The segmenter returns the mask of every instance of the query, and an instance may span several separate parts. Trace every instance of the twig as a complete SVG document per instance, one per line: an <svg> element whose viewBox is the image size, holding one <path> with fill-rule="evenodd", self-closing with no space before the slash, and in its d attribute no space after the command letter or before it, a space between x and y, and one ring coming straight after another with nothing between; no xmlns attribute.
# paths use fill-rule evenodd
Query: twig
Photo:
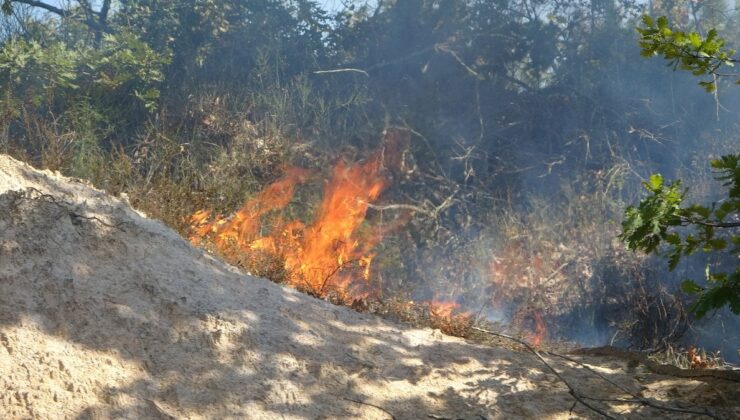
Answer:
<svg viewBox="0 0 740 420"><path fill-rule="evenodd" d="M346 72L353 72L360 73L368 77L369 77L369 75L367 71L361 69L353 68L343 68L339 69L325 70L314 71L313 74L328 74Z"/></svg>
<svg viewBox="0 0 740 420"><path fill-rule="evenodd" d="M557 377L566 385L569 390L569 393L579 402L586 407L608 419L617 419L605 411L586 402L583 396L581 396L569 382L540 355L540 353L525 341L508 335L487 330L477 327L471 327L471 329L481 332L513 341L525 346L526 349L532 353Z"/></svg>
<svg viewBox="0 0 740 420"><path fill-rule="evenodd" d="M381 211L390 210L409 210L425 214L430 214L432 213L428 210L418 206L409 204L395 204L381 205L377 205L367 202L360 202L366 205L370 208L376 210L383 210Z"/></svg>
<svg viewBox="0 0 740 420"><path fill-rule="evenodd" d="M366 405L380 410L384 412L389 415L392 420L396 420L395 416L390 412L386 409L377 405L370 403L365 402L358 400L352 399L347 397L343 397L343 399L352 402L362 405Z"/></svg>
<svg viewBox="0 0 740 420"><path fill-rule="evenodd" d="M115 224L110 224L106 222L95 216L84 216L71 211L69 211L69 214L72 219L81 219L95 221L106 227L115 228L125 232L126 231L120 226L126 223L122 222Z"/></svg>
<svg viewBox="0 0 740 420"><path fill-rule="evenodd" d="M332 277L338 272L345 267L357 261L358 260L350 260L343 263L344 264L339 264L326 276L325 277L318 291L318 297L322 296L324 292L324 288L325 288L330 278Z"/></svg>
<svg viewBox="0 0 740 420"><path fill-rule="evenodd" d="M127 223L126 222L122 222L114 224L110 224L95 216L85 216L70 209L72 204L64 201L60 202L53 195L47 194L33 187L29 187L25 190L29 193L36 193L37 197L19 195L18 198L30 200L41 199L46 202L54 205L64 210L70 217L73 224L77 224L80 219L84 220L95 221L106 227L117 229L126 232L121 226Z"/></svg>
<svg viewBox="0 0 740 420"><path fill-rule="evenodd" d="M393 65L401 62L406 61L418 56L437 49L436 45L413 52L406 56L387 61L379 62L372 65L363 70L358 68L345 68L326 70L322 70L314 71L313 74L328 74L344 72L354 72L363 74L368 77L370 77L369 71ZM29 1L31 0L24 0Z"/></svg>
<svg viewBox="0 0 740 420"><path fill-rule="evenodd" d="M547 283L551 280L555 278L563 269L569 265L572 261L567 261L554 270L545 280L543 283Z"/></svg>
<svg viewBox="0 0 740 420"><path fill-rule="evenodd" d="M683 222L693 224L697 224L703 226L719 228L731 228L740 227L740 222L733 222L723 223L719 222L715 223L711 222L706 222L688 217L683 216L679 216L679 219Z"/></svg>
<svg viewBox="0 0 740 420"><path fill-rule="evenodd" d="M478 73L464 62L457 53L445 45L438 45L437 50L450 54L466 71L479 80L485 79Z"/></svg>
<svg viewBox="0 0 740 420"><path fill-rule="evenodd" d="M457 189L439 205L431 209L409 204L399 204L377 205L364 201L359 202L375 210L408 210L413 211L430 216L431 218L436 219L443 212L453 205L455 201L455 196L458 192Z"/></svg>

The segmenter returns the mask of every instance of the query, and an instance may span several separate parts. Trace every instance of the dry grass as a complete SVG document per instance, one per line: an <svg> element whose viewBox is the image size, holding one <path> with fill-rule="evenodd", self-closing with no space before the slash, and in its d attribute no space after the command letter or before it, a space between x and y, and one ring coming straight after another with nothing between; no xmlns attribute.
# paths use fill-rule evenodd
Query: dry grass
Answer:
<svg viewBox="0 0 740 420"><path fill-rule="evenodd" d="M724 367L726 363L722 358L719 351L715 352L709 352L703 348L698 348L691 346L687 349L668 345L664 350L650 354L648 357L657 363L671 365L684 369L714 369Z"/></svg>
<svg viewBox="0 0 740 420"><path fill-rule="evenodd" d="M398 297L391 297L384 300L374 301L367 306L367 311L384 318L411 325L415 327L439 329L446 334L465 338L471 336L472 328L476 323L476 319L472 314L462 311L442 312L431 302L416 302Z"/></svg>

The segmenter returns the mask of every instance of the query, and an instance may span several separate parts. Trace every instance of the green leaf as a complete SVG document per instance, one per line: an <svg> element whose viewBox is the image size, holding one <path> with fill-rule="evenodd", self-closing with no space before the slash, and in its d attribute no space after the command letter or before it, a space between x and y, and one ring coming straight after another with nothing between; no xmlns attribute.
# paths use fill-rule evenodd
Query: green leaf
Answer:
<svg viewBox="0 0 740 420"><path fill-rule="evenodd" d="M657 24L658 28L662 29L667 27L668 25L668 19L664 16L660 16L657 21Z"/></svg>
<svg viewBox="0 0 740 420"><path fill-rule="evenodd" d="M676 246L680 245L681 242L680 237L677 233L672 233L667 235L664 239L666 242L672 245Z"/></svg>
<svg viewBox="0 0 740 420"><path fill-rule="evenodd" d="M693 47L698 48L702 45L702 41L700 35L695 32L689 32L688 37L689 41Z"/></svg>
<svg viewBox="0 0 740 420"><path fill-rule="evenodd" d="M660 189L663 185L664 179L661 174L652 174L649 179L648 186L648 187L651 191L655 191Z"/></svg>
<svg viewBox="0 0 740 420"><path fill-rule="evenodd" d="M705 290L693 281L689 279L685 280L681 283L681 290L688 294L697 294Z"/></svg>

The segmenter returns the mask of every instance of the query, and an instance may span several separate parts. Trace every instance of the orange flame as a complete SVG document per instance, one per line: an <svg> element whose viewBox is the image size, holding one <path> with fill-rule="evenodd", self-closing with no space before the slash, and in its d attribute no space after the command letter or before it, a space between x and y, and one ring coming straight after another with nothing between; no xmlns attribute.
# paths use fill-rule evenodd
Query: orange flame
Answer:
<svg viewBox="0 0 740 420"><path fill-rule="evenodd" d="M513 241L505 246L489 264L489 271L490 279L495 288L491 299L494 307L503 307L513 301L521 301L521 297L527 297L527 303L544 299L548 283L558 271L558 261L546 259L539 255L527 252L526 245L519 241ZM547 325L539 306L532 306L525 304L516 309L511 324L516 327L528 331L526 335L531 344L539 346L548 334ZM539 299L532 299L535 295Z"/></svg>
<svg viewBox="0 0 740 420"><path fill-rule="evenodd" d="M449 301L439 301L433 300L428 303L429 309L432 315L437 317L444 318L451 318L454 311L458 310L460 306L458 303Z"/></svg>
<svg viewBox="0 0 740 420"><path fill-rule="evenodd" d="M433 326L450 335L465 336L469 333L468 329L471 325L473 320L473 315L466 311L460 309L461 304L451 301L433 300L426 303L429 309L431 317L431 322Z"/></svg>
<svg viewBox="0 0 740 420"><path fill-rule="evenodd" d="M327 287L333 287L336 291L347 292L353 279L352 273L342 273L343 269L352 265L362 268L362 277L366 282L369 278L369 268L374 254L370 252L377 242L368 234L360 235L359 230L364 221L370 203L374 202L388 184L380 174L380 157L376 156L363 165L348 165L341 162L334 167L332 177L325 190L324 197L315 222L304 230L303 240L298 247L284 250L286 269L297 274L300 282L310 291L319 295L324 295Z"/></svg>
<svg viewBox="0 0 740 420"><path fill-rule="evenodd" d="M530 333L530 340L531 344L537 347L542 343L547 334L547 330L545 324L539 311L533 312L534 324L534 331Z"/></svg>
<svg viewBox="0 0 740 420"><path fill-rule="evenodd" d="M288 168L283 177L249 200L233 215L225 219L219 216L212 218L211 212L200 210L190 217L191 233L190 239L195 245L207 239L228 259L238 260L242 256L265 254L282 259L289 283L310 293L322 297L332 292L343 301L367 298L372 292L369 282L374 255L372 251L388 228L372 227L365 222L368 209L390 183L382 172L389 164L394 165L401 161L396 156L400 136L396 133L389 133L385 150L374 154L363 164L351 164L341 161L333 168L331 177L325 188L323 199L313 222L307 226L299 221L284 221L279 217L266 236L260 234L264 216L270 212L285 208L292 199L296 185L304 183L310 178L310 172L304 169Z"/></svg>

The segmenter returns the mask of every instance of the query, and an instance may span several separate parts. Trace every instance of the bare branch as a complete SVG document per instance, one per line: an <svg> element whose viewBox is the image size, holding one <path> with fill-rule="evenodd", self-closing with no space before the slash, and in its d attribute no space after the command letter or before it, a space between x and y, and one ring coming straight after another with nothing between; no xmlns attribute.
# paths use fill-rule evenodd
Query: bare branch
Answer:
<svg viewBox="0 0 740 420"><path fill-rule="evenodd" d="M639 404L649 406L661 410L685 413L710 416L708 417L716 418L715 415L706 411L700 411L673 407L657 404L638 395L616 382L607 377L586 364L570 357L556 353L547 351L546 353L563 359L576 364L584 368L596 376L632 397L634 400L618 399L614 400L614 402L622 402ZM585 398L593 400L595 399L583 396ZM600 400L604 402L609 400Z"/></svg>
<svg viewBox="0 0 740 420"><path fill-rule="evenodd" d="M72 16L72 14L68 11L54 6L49 4L34 0L13 0L13 2L18 3L25 4L33 7L37 7L48 11L58 15L65 18Z"/></svg>
<svg viewBox="0 0 740 420"><path fill-rule="evenodd" d="M88 2L84 0L79 2L86 17L78 19L96 32L112 33L112 30L108 27L106 22L110 7L111 0L104 0L103 7L100 12L95 13ZM32 7L36 7L53 13L63 18L73 18L77 17L75 13L69 11L69 10L58 7L51 4L36 0L9 0L11 4L14 3L24 4ZM99 21L93 17L98 14Z"/></svg>

